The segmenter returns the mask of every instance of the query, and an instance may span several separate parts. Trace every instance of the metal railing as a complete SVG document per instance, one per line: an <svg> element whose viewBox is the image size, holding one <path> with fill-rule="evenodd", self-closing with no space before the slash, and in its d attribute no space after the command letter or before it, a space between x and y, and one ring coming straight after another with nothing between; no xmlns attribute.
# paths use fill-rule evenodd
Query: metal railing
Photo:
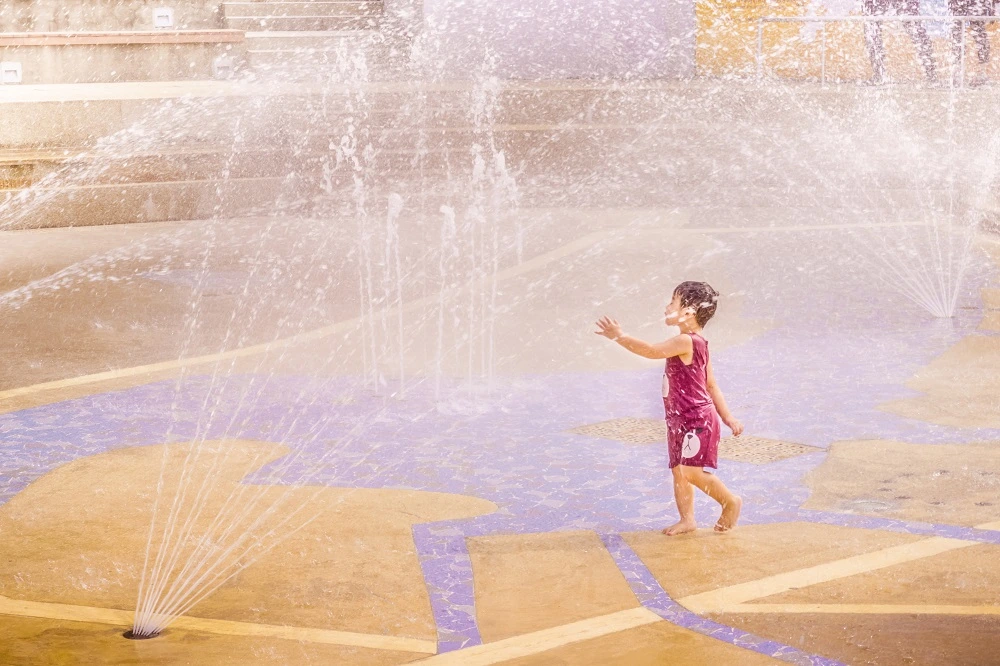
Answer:
<svg viewBox="0 0 1000 666"><path fill-rule="evenodd" d="M1000 21L1000 16L975 16L923 15L919 16L886 14L884 15L816 16L776 17L762 17L757 19L757 52L756 57L757 79L764 77L764 64L763 41L764 25L768 23L822 23L820 49L821 54L820 79L822 84L826 84L826 28L828 23L921 22L953 24L957 22L961 24L960 54L959 61L959 86L964 88L965 82L966 37L967 28L970 23Z"/></svg>

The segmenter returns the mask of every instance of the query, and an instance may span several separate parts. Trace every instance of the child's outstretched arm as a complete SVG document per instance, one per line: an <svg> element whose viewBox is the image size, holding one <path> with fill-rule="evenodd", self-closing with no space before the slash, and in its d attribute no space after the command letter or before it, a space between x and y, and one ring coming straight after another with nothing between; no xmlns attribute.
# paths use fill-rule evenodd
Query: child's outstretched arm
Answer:
<svg viewBox="0 0 1000 666"><path fill-rule="evenodd" d="M663 342L651 343L624 334L618 322L608 317L604 317L596 323L599 330L594 333L612 340L631 352L648 359L664 359L691 353L693 348L690 336L686 335L678 335Z"/></svg>
<svg viewBox="0 0 1000 666"><path fill-rule="evenodd" d="M722 392L715 380L710 358L706 368L706 387L715 405L717 411L724 424L730 428L735 436L739 437L743 431L743 426L741 422L733 416L729 410Z"/></svg>

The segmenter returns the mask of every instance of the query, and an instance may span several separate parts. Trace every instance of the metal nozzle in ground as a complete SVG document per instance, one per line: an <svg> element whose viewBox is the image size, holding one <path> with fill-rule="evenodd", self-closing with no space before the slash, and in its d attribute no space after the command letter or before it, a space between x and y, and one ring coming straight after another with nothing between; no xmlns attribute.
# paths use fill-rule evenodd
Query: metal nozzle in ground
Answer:
<svg viewBox="0 0 1000 666"><path fill-rule="evenodd" d="M156 633L146 635L135 633L134 628L132 628L123 633L123 637L130 640L142 640L154 638L160 634Z"/></svg>

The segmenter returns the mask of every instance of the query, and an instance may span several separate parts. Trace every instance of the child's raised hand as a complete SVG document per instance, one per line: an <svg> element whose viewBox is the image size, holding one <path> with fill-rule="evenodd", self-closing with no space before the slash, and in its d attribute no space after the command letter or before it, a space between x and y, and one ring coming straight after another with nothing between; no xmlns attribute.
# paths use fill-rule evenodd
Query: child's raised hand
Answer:
<svg viewBox="0 0 1000 666"><path fill-rule="evenodd" d="M622 329L619 323L615 320L605 316L600 319L596 324L599 329L595 334L600 335L612 340L616 339L622 335Z"/></svg>

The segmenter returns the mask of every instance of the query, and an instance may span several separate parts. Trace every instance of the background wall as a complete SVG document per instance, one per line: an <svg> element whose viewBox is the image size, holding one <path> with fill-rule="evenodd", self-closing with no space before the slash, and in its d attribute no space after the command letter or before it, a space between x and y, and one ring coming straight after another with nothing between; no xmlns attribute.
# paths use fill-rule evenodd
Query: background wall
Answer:
<svg viewBox="0 0 1000 666"><path fill-rule="evenodd" d="M861 22L833 21L824 25L817 22L765 22L759 33L760 18L842 17L861 14L861 3L857 0L695 0L697 22L696 69L700 76L756 76L758 48L761 52L762 72L786 80L860 81L870 79L872 72L865 46L864 27ZM886 65L889 76L897 82L922 82L924 74L912 42L900 22L882 21ZM920 0L920 14L927 16L941 16L941 20L929 20L923 23L932 41L934 59L940 76L951 64L950 25L946 0ZM1000 23L987 24L994 50L1000 48ZM994 57L988 68L991 79L1000 76L1000 59ZM975 47L967 48L967 67L971 67L975 54Z"/></svg>
<svg viewBox="0 0 1000 666"><path fill-rule="evenodd" d="M482 69L486 54L495 55L497 75L526 78L595 77L639 77L690 76L693 72L695 32L695 9L693 0L439 0L424 0L424 38L420 43L424 55L434 64L451 74L471 74Z"/></svg>

